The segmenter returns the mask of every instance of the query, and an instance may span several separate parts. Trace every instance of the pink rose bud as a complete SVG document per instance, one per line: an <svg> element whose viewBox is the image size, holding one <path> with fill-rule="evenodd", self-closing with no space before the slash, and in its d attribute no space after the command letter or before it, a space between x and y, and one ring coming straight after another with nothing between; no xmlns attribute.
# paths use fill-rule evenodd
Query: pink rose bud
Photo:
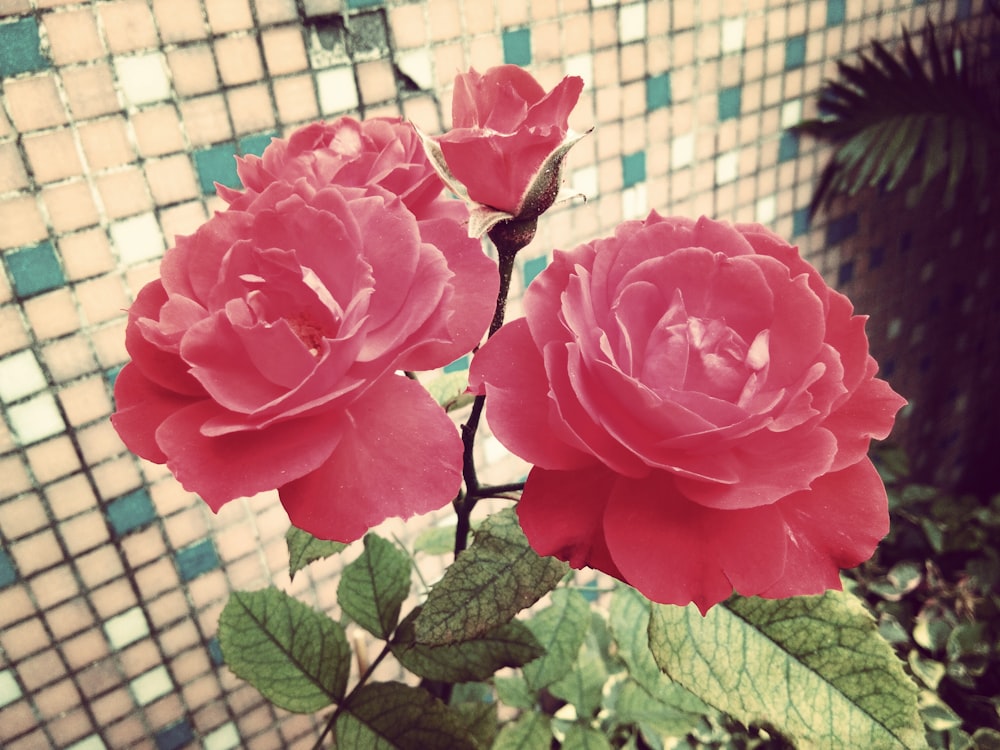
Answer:
<svg viewBox="0 0 1000 750"><path fill-rule="evenodd" d="M785 242L761 227L661 217L654 212L645 220L622 223L614 236L555 253L552 264L531 283L524 295L525 317L507 324L479 350L471 365L470 386L486 396L487 419L496 437L515 454L534 464L517 509L523 529L536 552L604 571L632 585L653 601L683 605L693 601L704 612L733 593L779 598L841 588L839 570L867 560L889 528L886 490L867 455L870 439L886 437L904 400L878 377L864 330L865 319Z"/></svg>
<svg viewBox="0 0 1000 750"><path fill-rule="evenodd" d="M438 138L424 140L430 159L449 186L458 194L477 206L469 232L477 237L502 220L532 221L551 206L559 190L563 160L571 147L583 136L569 132L568 118L582 91L584 81L576 76L567 76L549 93L526 71L515 65L501 65L481 74L473 70L456 78L452 111L453 129Z"/></svg>
<svg viewBox="0 0 1000 750"><path fill-rule="evenodd" d="M125 342L132 359L116 379L114 426L130 450L149 461L166 464L185 488L198 494L217 512L229 500L276 488L293 524L321 538L352 541L391 515L404 517L438 508L453 499L461 482L462 444L454 424L422 386L396 372L441 367L475 348L490 322L499 284L496 268L447 207L437 205L442 186L430 170L420 148L404 140L408 129L392 123L365 125L341 120L331 126L312 126L270 146L260 160L247 159L241 167L246 193L226 192L230 206L165 253L160 278L144 286L130 310Z"/></svg>

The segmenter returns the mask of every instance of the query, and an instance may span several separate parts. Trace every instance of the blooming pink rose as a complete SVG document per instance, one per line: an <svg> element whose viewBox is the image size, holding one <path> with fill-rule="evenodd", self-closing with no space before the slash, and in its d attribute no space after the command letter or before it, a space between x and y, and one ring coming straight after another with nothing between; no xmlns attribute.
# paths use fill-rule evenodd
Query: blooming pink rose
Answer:
<svg viewBox="0 0 1000 750"><path fill-rule="evenodd" d="M525 317L506 325L478 351L471 369L472 388L487 394L487 418L495 434L512 452L534 464L519 504L519 518L535 551L604 571L634 586L655 602L682 604L694 601L703 612L732 593L778 598L840 588L839 570L867 559L888 529L886 492L866 452L872 437L886 437L904 400L876 375L861 316L793 248L762 227L660 217L654 212L643 222L626 222L612 236L560 253L524 294Z"/></svg>
<svg viewBox="0 0 1000 750"><path fill-rule="evenodd" d="M132 358L116 380L114 425L130 450L151 461L165 463L185 488L198 494L216 511L231 499L276 488L293 524L319 537L349 542L389 516L405 516L438 508L455 496L460 483L462 445L453 422L418 383L395 372L440 367L474 348L490 321L498 284L496 268L457 222L447 219L417 220L400 199L379 187L314 186L304 179L261 185L235 208L217 214L190 237L182 237L163 259L160 279L143 287L130 311L125 341Z"/></svg>
<svg viewBox="0 0 1000 750"><path fill-rule="evenodd" d="M548 94L529 73L513 64L490 68L483 76L474 70L456 77L452 111L453 129L436 139L450 172L466 189L470 200L523 219L536 217L550 206L558 190L560 168L565 153L575 140L567 140L568 118L583 88L583 80L575 76L566 77ZM547 159L549 170L542 170Z"/></svg>
<svg viewBox="0 0 1000 750"><path fill-rule="evenodd" d="M273 181L294 182L301 178L317 189L333 183L346 186L378 185L401 198L408 209L419 219L446 217L459 221L467 220L467 209L461 201L441 196L444 185L425 155L420 139L412 125L395 118L377 118L361 121L344 116L330 123L319 122L300 128L286 140L275 138L260 157L250 155L239 159L238 171L245 193L220 186L219 192L233 208L244 208Z"/></svg>

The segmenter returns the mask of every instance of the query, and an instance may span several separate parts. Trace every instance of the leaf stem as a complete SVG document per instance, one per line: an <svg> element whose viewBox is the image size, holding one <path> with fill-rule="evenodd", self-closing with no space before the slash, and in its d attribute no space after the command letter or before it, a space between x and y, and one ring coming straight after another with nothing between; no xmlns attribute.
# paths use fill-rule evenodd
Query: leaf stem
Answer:
<svg viewBox="0 0 1000 750"><path fill-rule="evenodd" d="M312 748L312 750L322 750L323 741L328 734L332 731L337 719L342 712L344 708L350 704L351 699L360 688L364 686L368 679L380 663L390 652L390 645L391 641L387 641L378 655L371 663L348 694L339 702L324 728Z"/></svg>

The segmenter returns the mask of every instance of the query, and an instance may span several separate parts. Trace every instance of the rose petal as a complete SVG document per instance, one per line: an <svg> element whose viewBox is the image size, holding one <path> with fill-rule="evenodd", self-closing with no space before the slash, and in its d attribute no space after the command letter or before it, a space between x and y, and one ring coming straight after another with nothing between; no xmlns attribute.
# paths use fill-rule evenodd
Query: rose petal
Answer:
<svg viewBox="0 0 1000 750"><path fill-rule="evenodd" d="M839 569L853 567L871 557L878 543L890 529L885 488L871 461L865 458L852 466L825 475L816 480L810 489L784 498L774 506L784 519L789 540L787 547L788 560L783 576L759 594L769 598L820 593L827 589L840 589Z"/></svg>
<svg viewBox="0 0 1000 750"><path fill-rule="evenodd" d="M656 602L683 605L694 602L703 613L736 590L747 595L753 595L773 584L783 572L785 565L785 543L780 513L769 507L738 511L709 509L689 501L666 473L658 472L643 480L622 480L615 487L604 514L604 532L611 555L625 581Z"/></svg>
<svg viewBox="0 0 1000 750"><path fill-rule="evenodd" d="M166 462L168 458L156 440L156 430L172 414L197 400L163 388L147 378L135 362L130 362L120 371L115 380L114 389L116 412L110 416L112 424L129 450L145 459L161 464Z"/></svg>
<svg viewBox="0 0 1000 750"><path fill-rule="evenodd" d="M486 414L494 434L501 443L517 455L533 464L549 469L570 469L591 464L594 460L582 451L551 435L550 416L554 408L549 399L542 359L532 340L525 319L519 319L505 325L478 350L472 361L469 378L470 388L475 393L486 394Z"/></svg>
<svg viewBox="0 0 1000 750"><path fill-rule="evenodd" d="M567 562L574 568L591 567L620 578L620 573L611 558L604 540L603 523L605 508L618 477L605 467L598 464L591 467L575 471L551 471L535 467L530 472L517 508L520 524L533 549L540 555L552 555Z"/></svg>
<svg viewBox="0 0 1000 750"><path fill-rule="evenodd" d="M368 529L393 516L407 517L439 508L454 498L461 482L461 456L463 447L455 425L419 384L401 376L387 376L375 384L348 411L349 426L330 457L312 472L279 487L279 496L293 524L319 538L349 542L361 537Z"/></svg>
<svg viewBox="0 0 1000 750"><path fill-rule="evenodd" d="M215 436L203 435L202 426L224 411L217 405L206 399L179 409L165 419L156 432L156 440L167 458L167 466L185 489L199 494L216 513L228 501L275 488L313 471L325 461L340 440L346 427L345 420L338 414L320 414L278 423L266 429L252 429Z"/></svg>

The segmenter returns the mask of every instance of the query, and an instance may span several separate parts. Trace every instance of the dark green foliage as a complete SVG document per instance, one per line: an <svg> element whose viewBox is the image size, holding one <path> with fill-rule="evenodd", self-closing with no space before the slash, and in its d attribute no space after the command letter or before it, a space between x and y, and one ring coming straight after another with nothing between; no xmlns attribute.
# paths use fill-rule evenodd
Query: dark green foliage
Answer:
<svg viewBox="0 0 1000 750"><path fill-rule="evenodd" d="M860 55L857 64L838 62L839 80L827 80L820 94L820 117L799 124L795 129L831 143L835 150L821 175L809 210L813 214L838 195L854 195L866 187L881 186L887 190L913 185L915 202L951 210L960 200L996 190L996 175L1000 162L1000 101L996 77L985 52L954 31L947 40L928 24L920 52L906 31L900 50L894 54L880 42L872 42L872 52Z"/></svg>

